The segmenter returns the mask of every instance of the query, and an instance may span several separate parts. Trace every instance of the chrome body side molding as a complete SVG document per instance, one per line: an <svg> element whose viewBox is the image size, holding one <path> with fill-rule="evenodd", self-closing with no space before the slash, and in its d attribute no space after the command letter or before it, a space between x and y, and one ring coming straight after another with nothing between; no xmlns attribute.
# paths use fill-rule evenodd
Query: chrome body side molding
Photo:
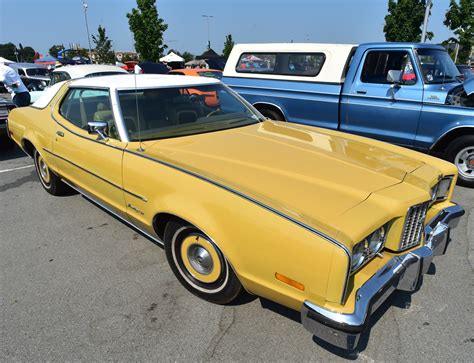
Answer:
<svg viewBox="0 0 474 363"><path fill-rule="evenodd" d="M133 229L144 235L146 237L151 240L155 243L161 246L164 246L164 243L158 238L153 236L122 216L121 215L105 205L96 198L89 193L88 193L81 188L61 177L61 180L70 187L78 192L93 203L100 207Z"/></svg>

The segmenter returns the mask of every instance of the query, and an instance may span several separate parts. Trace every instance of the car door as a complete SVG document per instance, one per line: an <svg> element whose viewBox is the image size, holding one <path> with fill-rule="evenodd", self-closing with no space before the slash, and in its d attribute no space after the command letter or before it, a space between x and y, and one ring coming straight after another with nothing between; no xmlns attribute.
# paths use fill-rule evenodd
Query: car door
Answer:
<svg viewBox="0 0 474 363"><path fill-rule="evenodd" d="M122 186L122 164L123 150L127 144L120 140L117 132L108 89L70 88L59 104L54 108L53 113L57 126L53 142L53 152L56 157L58 172L71 184L99 202L104 203L115 212L123 216L125 215L125 204ZM108 123L108 139L102 140L96 135L89 134L88 125L89 121L104 121Z"/></svg>
<svg viewBox="0 0 474 363"><path fill-rule="evenodd" d="M373 49L366 52L348 93L344 93L341 102L341 130L366 136L406 146L413 146L416 135L422 108L423 90L423 82L416 69L414 60L410 51L403 49L378 50ZM402 71L402 82L397 85L390 83L387 79L389 70Z"/></svg>

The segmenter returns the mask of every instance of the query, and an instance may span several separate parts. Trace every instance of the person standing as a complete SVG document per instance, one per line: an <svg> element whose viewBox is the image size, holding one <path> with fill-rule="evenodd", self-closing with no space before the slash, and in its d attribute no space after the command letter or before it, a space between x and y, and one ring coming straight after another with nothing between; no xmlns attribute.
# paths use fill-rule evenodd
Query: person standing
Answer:
<svg viewBox="0 0 474 363"><path fill-rule="evenodd" d="M0 82L2 82L9 93L11 94L12 100L16 107L20 107L29 106L31 99L28 90L22 81L20 77L12 68L8 66L4 63L0 63Z"/></svg>

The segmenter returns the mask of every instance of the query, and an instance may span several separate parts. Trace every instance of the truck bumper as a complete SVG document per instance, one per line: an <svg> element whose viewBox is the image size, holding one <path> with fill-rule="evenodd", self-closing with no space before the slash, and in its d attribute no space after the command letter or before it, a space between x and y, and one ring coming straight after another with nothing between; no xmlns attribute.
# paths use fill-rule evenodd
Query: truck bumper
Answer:
<svg viewBox="0 0 474 363"><path fill-rule="evenodd" d="M323 308L306 300L303 305L301 312L302 325L314 335L331 344L349 350L355 349L371 315L391 294L394 290L413 291L417 288L422 275L426 273L434 257L445 253L449 237L450 228L456 227L464 211L460 206L455 205L442 210L425 228L425 244L421 247L401 255L394 257L381 269L360 287L357 292L354 312L350 314L340 313Z"/></svg>

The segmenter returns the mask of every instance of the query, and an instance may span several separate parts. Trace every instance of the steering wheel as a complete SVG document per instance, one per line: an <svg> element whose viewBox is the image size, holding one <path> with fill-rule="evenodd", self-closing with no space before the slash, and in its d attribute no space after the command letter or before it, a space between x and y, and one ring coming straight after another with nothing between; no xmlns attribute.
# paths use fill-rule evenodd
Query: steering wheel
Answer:
<svg viewBox="0 0 474 363"><path fill-rule="evenodd" d="M207 116L206 114L206 117L210 117L216 114L223 112L222 109L219 108L215 110L210 112Z"/></svg>

